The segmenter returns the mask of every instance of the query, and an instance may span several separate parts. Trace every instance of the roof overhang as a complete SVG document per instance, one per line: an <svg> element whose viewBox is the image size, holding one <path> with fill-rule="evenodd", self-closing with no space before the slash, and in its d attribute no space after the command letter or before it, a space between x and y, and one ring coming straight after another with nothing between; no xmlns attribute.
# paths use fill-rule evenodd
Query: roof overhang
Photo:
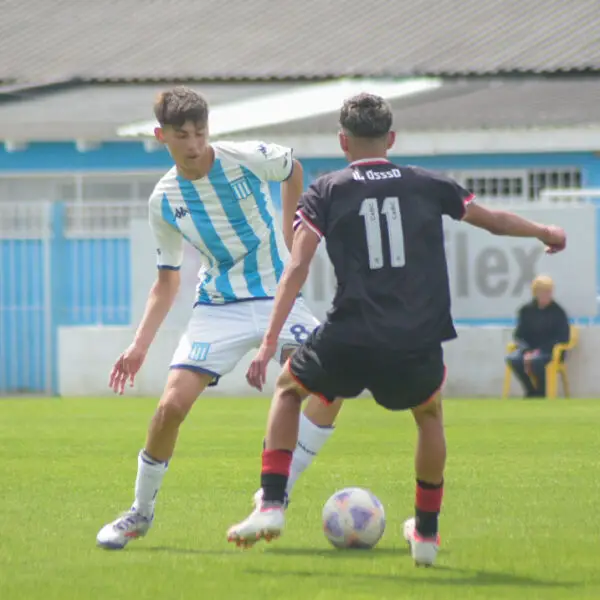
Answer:
<svg viewBox="0 0 600 600"><path fill-rule="evenodd" d="M443 82L436 78L415 78L402 80L357 79L343 79L322 83L313 83L285 91L211 107L209 125L211 136L231 135L268 126L277 125L338 111L346 98L362 92L369 92L383 97L388 100L411 96L441 87ZM125 126L118 129L118 135L124 137L153 137L157 123L153 120Z"/></svg>
<svg viewBox="0 0 600 600"><path fill-rule="evenodd" d="M412 132L398 132L395 145L390 153L396 156L420 156L481 154L533 153L600 151L600 124L595 126L575 128L521 129L499 130L459 130ZM338 158L343 156L336 135L270 136L268 141L294 148L295 154L300 157ZM228 139L244 139L240 136L227 136Z"/></svg>

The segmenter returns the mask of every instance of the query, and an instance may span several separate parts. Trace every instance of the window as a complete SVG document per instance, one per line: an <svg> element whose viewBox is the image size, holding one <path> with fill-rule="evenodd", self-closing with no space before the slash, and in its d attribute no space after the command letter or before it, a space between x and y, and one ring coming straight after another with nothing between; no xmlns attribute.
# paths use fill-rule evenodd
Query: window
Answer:
<svg viewBox="0 0 600 600"><path fill-rule="evenodd" d="M540 193L545 189L556 189L573 188L580 189L582 185L582 177L580 168L570 167L552 169L494 170L458 172L448 174L484 202L520 202L539 201Z"/></svg>
<svg viewBox="0 0 600 600"><path fill-rule="evenodd" d="M560 169L540 169L530 170L528 176L528 199L533 200L538 199L542 191L546 189L581 189L582 185L582 178L580 169L576 168L564 168Z"/></svg>
<svg viewBox="0 0 600 600"><path fill-rule="evenodd" d="M480 198L488 198L492 199L503 198L519 199L523 197L524 182L522 176L509 175L506 176L500 175L476 177L466 177L463 185L475 194Z"/></svg>

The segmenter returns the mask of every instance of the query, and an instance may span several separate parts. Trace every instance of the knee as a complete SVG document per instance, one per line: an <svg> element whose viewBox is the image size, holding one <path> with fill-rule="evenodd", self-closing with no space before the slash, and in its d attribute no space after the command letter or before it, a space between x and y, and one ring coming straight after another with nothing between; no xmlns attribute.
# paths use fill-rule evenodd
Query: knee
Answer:
<svg viewBox="0 0 600 600"><path fill-rule="evenodd" d="M522 362L522 358L518 355L511 353L505 357L505 361L508 366L513 367L519 366Z"/></svg>
<svg viewBox="0 0 600 600"><path fill-rule="evenodd" d="M305 417L315 425L319 427L331 427L333 425L342 405L342 399L338 399L331 403L327 403L315 396L311 396L308 401L305 407L304 412Z"/></svg>
<svg viewBox="0 0 600 600"><path fill-rule="evenodd" d="M307 395L298 385L298 384L293 378L287 369L284 369L277 378L275 386L275 397L282 398L289 402L296 402L301 403Z"/></svg>
<svg viewBox="0 0 600 600"><path fill-rule="evenodd" d="M190 409L179 399L176 394L168 394L162 398L159 404L155 415L155 419L161 426L168 427L178 427L185 419Z"/></svg>
<svg viewBox="0 0 600 600"><path fill-rule="evenodd" d="M442 399L440 393L436 393L429 401L412 409L413 416L418 427L423 427L441 425L443 421Z"/></svg>

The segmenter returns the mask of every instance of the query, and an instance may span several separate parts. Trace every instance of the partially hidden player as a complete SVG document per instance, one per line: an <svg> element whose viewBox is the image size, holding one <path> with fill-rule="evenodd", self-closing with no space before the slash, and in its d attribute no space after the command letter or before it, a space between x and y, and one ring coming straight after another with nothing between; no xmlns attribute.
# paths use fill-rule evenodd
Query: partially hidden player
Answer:
<svg viewBox="0 0 600 600"><path fill-rule="evenodd" d="M341 108L339 143L350 164L345 168L318 178L300 198L291 258L277 289L272 315L261 346L246 375L250 384L260 390L265 382L267 364L276 353L286 323L320 240L324 238L337 280L337 291L326 321L315 330L289 360L279 376L267 426L266 442L262 457L262 508L228 531L228 540L245 547L261 539L277 538L284 526L284 494L293 450L296 444L301 403L311 393L330 403L337 397L351 398L368 389L377 403L389 410L411 410L419 432L415 458L416 480L415 517L405 522L404 533L416 564L433 565L439 547L438 518L442 503L446 450L440 390L446 375L441 343L457 337L450 311L450 294L442 223L444 214L497 235L538 238L551 254L565 249L566 237L562 228L538 224L506 211L489 209L476 202L473 195L449 178L419 168L396 165L386 158L395 140L390 107L381 97L365 94L348 99Z"/></svg>
<svg viewBox="0 0 600 600"><path fill-rule="evenodd" d="M175 447L180 427L199 395L233 369L247 352L259 346L267 326L277 285L289 256L287 247L292 245L294 216L303 187L302 166L293 158L291 149L264 142L208 142L208 108L205 98L188 88L177 87L160 95L154 108L159 127L154 131L158 141L166 145L175 164L158 182L149 201L149 221L156 242L158 275L149 295L145 311L132 343L117 360L110 375L110 385L115 392L123 393L126 383L132 385L155 336L171 307L179 288L184 239L202 256L196 300L189 323L174 354L164 391L150 424L144 448L139 452L134 501L132 507L99 531L96 544L106 549L121 549L130 541L146 534L153 523L156 499ZM341 402L328 406L313 398L302 416L300 439L287 489L289 493L297 477L309 465L333 431L332 425ZM297 297L280 335L274 358L282 362L303 342L318 323L302 299ZM282 229L278 224L268 188L268 181L282 182Z"/></svg>

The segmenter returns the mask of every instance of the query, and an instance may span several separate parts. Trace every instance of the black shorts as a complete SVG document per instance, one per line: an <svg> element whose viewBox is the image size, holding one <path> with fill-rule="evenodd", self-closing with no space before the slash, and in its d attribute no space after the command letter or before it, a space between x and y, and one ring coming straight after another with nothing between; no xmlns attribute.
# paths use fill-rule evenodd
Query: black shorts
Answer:
<svg viewBox="0 0 600 600"><path fill-rule="evenodd" d="M390 410L408 410L426 402L442 387L445 376L445 368L441 344L435 348L416 352L410 355L382 349L353 346L328 338L327 327L322 325L316 329L293 355L288 364L291 374L304 389L328 402L333 402L337 397L350 398L358 396L366 389L370 391L378 404Z"/></svg>

